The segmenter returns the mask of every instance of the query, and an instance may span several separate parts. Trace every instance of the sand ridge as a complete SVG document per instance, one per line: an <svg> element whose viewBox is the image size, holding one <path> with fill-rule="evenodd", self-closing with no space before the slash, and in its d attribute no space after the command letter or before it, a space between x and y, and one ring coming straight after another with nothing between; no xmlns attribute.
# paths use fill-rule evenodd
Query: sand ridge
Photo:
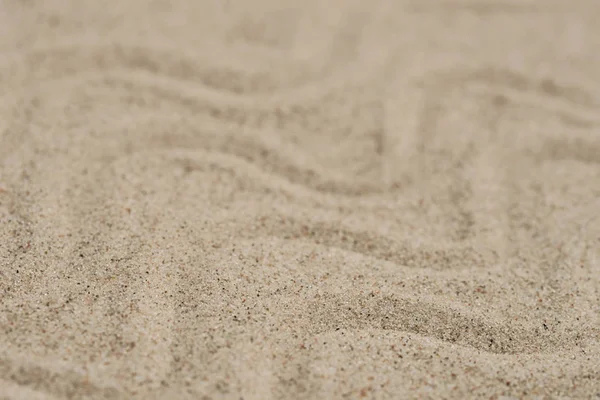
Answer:
<svg viewBox="0 0 600 400"><path fill-rule="evenodd" d="M429 0L425 1L152 1L105 2L4 0L0 5L0 284L0 399L125 398L600 398L600 87L598 83L600 36L594 18L600 11L594 1Z"/></svg>

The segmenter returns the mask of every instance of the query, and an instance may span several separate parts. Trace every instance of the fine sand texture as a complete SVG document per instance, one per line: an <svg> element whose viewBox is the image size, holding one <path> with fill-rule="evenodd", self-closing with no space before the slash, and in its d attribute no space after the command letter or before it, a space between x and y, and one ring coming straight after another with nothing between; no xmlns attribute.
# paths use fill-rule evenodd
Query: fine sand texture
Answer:
<svg viewBox="0 0 600 400"><path fill-rule="evenodd" d="M0 0L0 399L520 399L600 399L600 3L596 0L125 0Z"/></svg>

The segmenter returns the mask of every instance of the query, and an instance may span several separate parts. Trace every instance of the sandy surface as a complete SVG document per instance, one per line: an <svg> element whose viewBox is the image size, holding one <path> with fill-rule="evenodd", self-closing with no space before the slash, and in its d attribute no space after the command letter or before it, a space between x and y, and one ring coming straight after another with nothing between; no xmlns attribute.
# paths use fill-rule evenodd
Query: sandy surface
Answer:
<svg viewBox="0 0 600 400"><path fill-rule="evenodd" d="M0 399L140 399L537 398L600 398L600 6L596 0L471 0L308 0L166 1L0 0Z"/></svg>

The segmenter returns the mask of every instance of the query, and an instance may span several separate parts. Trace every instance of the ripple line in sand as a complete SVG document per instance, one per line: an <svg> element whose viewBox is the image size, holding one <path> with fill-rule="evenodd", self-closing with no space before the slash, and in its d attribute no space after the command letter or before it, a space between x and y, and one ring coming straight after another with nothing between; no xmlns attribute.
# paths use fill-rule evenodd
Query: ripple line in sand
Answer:
<svg viewBox="0 0 600 400"><path fill-rule="evenodd" d="M413 247L407 242L402 245L397 242L372 232L356 232L343 228L336 224L320 223L311 224L288 217L273 217L269 215L259 215L237 235L254 237L259 236L272 236L310 240L316 243L362 254L378 259L392 262L400 266L416 268L448 269L479 268L485 266L484 257L473 248L466 246L443 248ZM251 191L273 188L277 179L254 165L236 157L203 150L163 149L157 150L140 150L110 160L112 165L137 158L141 160L152 159L161 159L160 163L179 165L188 172L199 171L213 172L218 171L224 172L245 189ZM298 199L298 191L291 186L292 195ZM289 183L282 181L284 187L290 187ZM305 192L307 200L313 194ZM258 187L247 186L249 181ZM274 186L281 191L280 185ZM400 244L401 250L396 249Z"/></svg>
<svg viewBox="0 0 600 400"><path fill-rule="evenodd" d="M530 103L540 108L549 110L553 112L562 111L584 120L590 118L598 122L597 114L593 112L600 104L598 94L585 87L583 82L558 82L550 76L542 77L534 77L529 74L504 67L484 65L476 68L451 68L430 73L420 80L426 86L426 90L432 94L428 96L433 101L443 100L443 93L453 89L467 86L499 96L498 101L499 105L507 101L526 103Z"/></svg>
<svg viewBox="0 0 600 400"><path fill-rule="evenodd" d="M500 323L490 321L476 313L465 315L457 311L432 304L391 296L350 296L334 294L324 294L309 305L308 311L313 323L312 329L318 332L328 331L340 328L351 329L380 329L411 332L426 336L430 336L443 341L463 345L487 352L501 354L524 354L541 353L560 348L570 348L580 346L587 336L598 337L600 332L597 328L586 332L577 332L563 333L551 332L543 325L537 328L531 328L507 321Z"/></svg>
<svg viewBox="0 0 600 400"><path fill-rule="evenodd" d="M25 387L54 396L66 398L83 397L93 399L115 399L126 398L119 390L113 387L106 387L100 386L90 381L89 378L73 371L60 372L50 368L37 365L28 362L24 363L10 358L0 357L0 377Z"/></svg>
<svg viewBox="0 0 600 400"><path fill-rule="evenodd" d="M559 158L573 158L582 163L596 162L599 158L592 151L598 146L589 137L594 134L600 123L595 111L600 105L597 95L580 84L569 84L557 82L550 77L540 78L506 68L495 66L483 66L478 68L455 68L427 74L424 80L424 101L419 119L420 125L415 132L420 170L429 172L420 174L422 180L428 179L428 174L452 177L459 196L453 201L455 213L461 225L459 239L470 236L474 237L477 230L483 231L489 237L487 246L496 247L502 258L514 251L508 241L512 227L505 217L501 223L495 220L489 220L484 210L472 213L473 207L464 207L465 203L478 206L487 203L487 207L506 210L507 204L498 193L507 189L507 166L502 164L503 156L517 156L526 161L533 151L537 159L554 161ZM529 114L523 117L524 121L537 113L557 118L559 123L571 130L575 128L581 132L576 140L547 137L545 132L541 131L532 143L522 144L523 140L517 140L520 120L508 131L499 127L511 121L510 109L520 109L524 106L530 107ZM444 126L444 118L447 114L450 119L460 105L457 101L469 100L474 94L477 106L474 122L456 127L455 132L468 130L470 137L464 135L460 138L445 134L454 130ZM490 181L482 181L477 185L470 184L484 172ZM492 226L500 226L503 231L499 237ZM552 153L549 148L557 149Z"/></svg>
<svg viewBox="0 0 600 400"><path fill-rule="evenodd" d="M542 3L535 1L520 0L516 1L512 0L497 0L491 1L469 0L454 0L450 1L428 0L412 0L407 2L406 8L411 12L427 14L442 13L446 14L451 13L472 13L479 16L510 15L514 15L533 14L538 15L542 14L569 13L577 13L582 7L586 7L588 3L575 2L568 6L564 2L558 1L546 1Z"/></svg>
<svg viewBox="0 0 600 400"><path fill-rule="evenodd" d="M366 231L358 232L342 227L337 223L309 223L300 221L288 216L278 218L267 215L257 217L256 225L243 230L252 237L259 235L274 236L286 239L299 239L311 241L317 244L340 249L357 253L380 260L391 262L399 266L414 268L425 268L435 270L457 270L475 268L481 268L485 266L484 257L471 247L454 247L436 249L427 246L415 247L407 241L402 243L372 232Z"/></svg>
<svg viewBox="0 0 600 400"><path fill-rule="evenodd" d="M209 148L190 149L189 147L170 147L166 148L162 145L152 146L153 142L149 140L149 146L141 149L130 149L124 154L103 159L99 162L113 164L128 159L141 158L157 158L162 157L162 161L182 169L188 174L196 171L225 173L232 181L237 182L247 190L253 190L278 192L300 204L312 203L321 207L337 209L341 206L353 207L360 207L360 202L341 201L335 196L326 195L315 191L300 184L294 183L279 175L269 172L254 163L234 154L216 152ZM381 198L381 205L385 205L385 199ZM256 188L252 188L255 184Z"/></svg>
<svg viewBox="0 0 600 400"><path fill-rule="evenodd" d="M123 92L135 94L135 98L141 99L137 105L150 107L155 102L170 102L185 107L193 120L203 116L209 119L213 130L225 129L232 141L229 147L237 149L238 155L249 156L247 146L249 140L238 140L238 132L246 138L257 137L250 141L257 141L266 129L271 138L276 138L276 142L285 143L285 147L291 147L295 136L294 132L302 132L305 128L299 125L301 117L294 117L292 110L287 117L277 113L273 114L267 111L254 113L250 110L220 105L208 94L202 95L186 86L178 86L170 80L162 81L151 75L142 79L143 83L132 83L132 80L139 81L143 74L138 74L123 81L120 73L117 78L100 78L100 82L108 82L111 90L119 91L112 95L114 101L126 101L119 98ZM380 193L382 189L381 185L364 179L359 183L354 180L335 178L321 167L318 173L314 170L315 162L309 163L303 162L303 167L297 162L291 163L283 160L277 152L261 150L261 155L266 156L265 165L270 164L293 181L302 181L315 190L351 196ZM366 163L378 164L380 160L377 154L373 151L373 160ZM315 127L318 121L328 117L316 115ZM313 140L321 140L315 131ZM257 155L254 160L260 160L264 158ZM297 154L299 145L294 144L295 150ZM201 139L192 139L190 134L190 139L179 139L191 141ZM61 80L62 85L66 85L68 81ZM293 125L287 130L287 124ZM372 139L366 137L367 143ZM344 160L340 160L338 164L342 164ZM149 95L153 100L148 100ZM207 124L205 119L202 124ZM70 84L76 85L75 81ZM297 155L293 158L298 159Z"/></svg>
<svg viewBox="0 0 600 400"><path fill-rule="evenodd" d="M144 71L182 81L199 84L215 90L240 94L246 92L267 92L275 90L282 83L273 80L274 76L273 72L257 70L260 66L259 62L253 67L246 57L244 64L246 69L235 69L235 65L241 65L239 60L216 59L202 54L212 54L212 51L187 52L164 45L127 44L112 42L102 44L92 43L67 42L61 45L54 44L45 48L38 48L24 54L20 53L7 59L13 59L0 69L9 72L5 75L11 79L10 85L14 85L17 77L22 76L20 84L25 85L29 81L56 79L92 71L98 72L119 69L134 71ZM283 65L282 70L293 71L294 65ZM0 75L0 81L8 79ZM270 65L277 60L269 60Z"/></svg>
<svg viewBox="0 0 600 400"><path fill-rule="evenodd" d="M47 392L36 390L26 386L20 385L12 381L0 378L0 399L5 400L59 400L59 397L53 395Z"/></svg>
<svg viewBox="0 0 600 400"><path fill-rule="evenodd" d="M253 57L252 52L247 50L239 53L223 54L218 59L212 56L217 48L222 49L216 44L206 43L205 48L193 51L177 49L168 44L123 43L112 41L106 43L74 41L67 41L60 44L54 43L45 47L34 48L24 53L6 54L0 65L0 81L6 87L24 86L40 80L51 80L93 72L107 72L113 70L142 71L171 79L203 86L216 92L227 94L233 98L247 95L267 97L282 91L287 99L296 92L313 92L319 88L339 85L353 77L365 76L360 64L321 76L311 73L301 64L285 57L270 56L266 53L261 53L259 58Z"/></svg>
<svg viewBox="0 0 600 400"><path fill-rule="evenodd" d="M355 105L354 114L363 116L349 118L342 126L335 123L337 113L347 114L337 98L347 93L349 99L358 96L359 88L347 88L319 99L311 100L308 104L293 106L274 105L270 106L263 104L259 107L254 104L250 105L245 101L235 105L229 102L217 104L215 96L210 99L202 98L185 87L175 89L169 82L159 85L157 80L153 78L141 80L140 74L135 78L124 81L116 77L110 80L110 84L133 91L147 90L148 95L154 96L164 101L172 101L183 106L197 114L202 114L215 120L248 130L253 129L257 132L264 129L278 132L282 141L295 142L297 147L303 147L300 143L305 142L309 145L324 148L339 145L355 147L354 153L361 147L363 156L359 159L337 159L320 155L318 159L321 163L326 162L339 169L354 171L360 166L365 169L370 178L365 178L360 184L356 185L356 171L352 174L354 182L346 184L342 187L322 188L316 189L347 195L362 195L379 192L385 192L383 185L374 176L380 168L381 158L377 151L377 139L380 129L378 100L363 99ZM322 136L322 129L330 130L330 135Z"/></svg>

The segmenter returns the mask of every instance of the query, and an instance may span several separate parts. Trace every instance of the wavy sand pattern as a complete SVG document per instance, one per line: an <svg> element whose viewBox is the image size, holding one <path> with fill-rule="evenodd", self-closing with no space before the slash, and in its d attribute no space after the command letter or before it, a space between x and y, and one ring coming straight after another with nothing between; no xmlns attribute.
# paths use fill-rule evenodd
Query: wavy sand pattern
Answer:
<svg viewBox="0 0 600 400"><path fill-rule="evenodd" d="M600 398L600 75L598 5L593 1L432 0L422 1L140 1L121 2L5 0L0 8L0 399L216 398Z"/></svg>

